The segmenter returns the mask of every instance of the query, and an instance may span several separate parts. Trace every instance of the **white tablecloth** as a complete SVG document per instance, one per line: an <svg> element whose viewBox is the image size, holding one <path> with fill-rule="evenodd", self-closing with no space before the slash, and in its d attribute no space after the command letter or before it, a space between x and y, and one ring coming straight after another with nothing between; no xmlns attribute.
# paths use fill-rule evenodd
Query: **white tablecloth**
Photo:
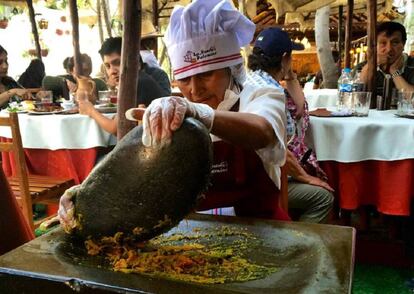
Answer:
<svg viewBox="0 0 414 294"><path fill-rule="evenodd" d="M304 93L309 109L323 108L332 107L336 107L337 99L338 97L338 93L337 89L317 89L315 90L305 90Z"/></svg>
<svg viewBox="0 0 414 294"><path fill-rule="evenodd" d="M324 161L331 160L341 162L355 162L367 160L381 160L388 161L414 158L414 119L400 118L395 116L396 110L383 111L371 110L368 117L332 117L328 118L316 117L310 116L310 128L308 129L307 138L309 144L316 152L317 157L319 161Z"/></svg>
<svg viewBox="0 0 414 294"><path fill-rule="evenodd" d="M84 149L102 146L104 147L116 144L116 138L99 127L97 123L88 116L79 114L63 115L56 114L52 115L39 115L19 114L19 123L23 146L25 148L33 148L54 150L61 149ZM0 137L11 138L10 128L6 127L0 127ZM116 114L103 114L106 116L111 117ZM7 116L7 113L1 113L1 116Z"/></svg>

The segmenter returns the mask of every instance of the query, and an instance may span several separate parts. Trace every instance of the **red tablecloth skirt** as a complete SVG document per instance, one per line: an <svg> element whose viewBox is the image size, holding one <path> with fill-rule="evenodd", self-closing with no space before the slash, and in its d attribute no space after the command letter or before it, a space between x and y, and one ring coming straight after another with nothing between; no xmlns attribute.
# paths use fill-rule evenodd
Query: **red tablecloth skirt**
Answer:
<svg viewBox="0 0 414 294"><path fill-rule="evenodd" d="M73 178L76 184L81 183L88 175L94 166L97 155L98 148L80 149L62 149L58 150L36 149L25 149L26 163L30 174L43 175L58 177ZM7 153L3 152L2 157L3 169L6 176L11 176L16 174L16 167L12 153ZM0 141L8 140L4 138L0 138Z"/></svg>
<svg viewBox="0 0 414 294"><path fill-rule="evenodd" d="M379 212L386 214L406 216L410 214L410 208L411 200L414 196L414 159L390 161L374 161L374 160L352 163L341 163L333 161L321 161L320 164L329 177L329 184L334 188L339 199L339 204L340 208L352 210L357 208L361 205L375 205Z"/></svg>

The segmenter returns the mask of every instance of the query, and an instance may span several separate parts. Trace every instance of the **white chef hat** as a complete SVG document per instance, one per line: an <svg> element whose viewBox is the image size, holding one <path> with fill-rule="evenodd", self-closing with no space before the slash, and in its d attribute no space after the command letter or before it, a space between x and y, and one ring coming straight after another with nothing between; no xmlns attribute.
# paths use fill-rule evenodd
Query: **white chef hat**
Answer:
<svg viewBox="0 0 414 294"><path fill-rule="evenodd" d="M240 47L247 45L252 40L255 30L255 25L247 18L239 12L226 0L195 0L186 7L176 6L173 10L168 27L165 33L165 43L170 57L173 70L176 79L180 79L200 73L227 67L239 64L243 62L240 52Z"/></svg>

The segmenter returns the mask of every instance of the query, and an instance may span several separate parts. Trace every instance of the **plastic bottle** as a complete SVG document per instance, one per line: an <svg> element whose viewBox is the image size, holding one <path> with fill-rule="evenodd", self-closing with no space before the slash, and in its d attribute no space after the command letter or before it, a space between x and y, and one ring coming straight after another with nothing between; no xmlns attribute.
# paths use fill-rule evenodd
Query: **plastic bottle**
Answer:
<svg viewBox="0 0 414 294"><path fill-rule="evenodd" d="M341 75L338 80L338 102L337 107L339 111L345 110L349 110L350 112L352 109L352 85L353 81L351 75L351 70L348 68L344 68Z"/></svg>
<svg viewBox="0 0 414 294"><path fill-rule="evenodd" d="M352 85L352 92L363 92L365 89L365 85L361 79L360 77L360 73L361 72L357 71L354 77L354 79Z"/></svg>

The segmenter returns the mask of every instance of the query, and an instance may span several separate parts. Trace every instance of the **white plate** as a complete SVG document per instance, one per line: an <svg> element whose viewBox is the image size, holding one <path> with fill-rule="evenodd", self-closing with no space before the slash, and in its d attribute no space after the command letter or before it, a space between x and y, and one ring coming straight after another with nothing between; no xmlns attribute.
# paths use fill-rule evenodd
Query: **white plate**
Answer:
<svg viewBox="0 0 414 294"><path fill-rule="evenodd" d="M1 110L6 113L12 113L10 112L17 113L26 113L29 111L25 110L11 111L10 111L6 109L3 109L5 110Z"/></svg>
<svg viewBox="0 0 414 294"><path fill-rule="evenodd" d="M45 112L31 111L27 111L28 114L33 115L43 115L58 114L64 112L64 110L55 110L57 111Z"/></svg>

